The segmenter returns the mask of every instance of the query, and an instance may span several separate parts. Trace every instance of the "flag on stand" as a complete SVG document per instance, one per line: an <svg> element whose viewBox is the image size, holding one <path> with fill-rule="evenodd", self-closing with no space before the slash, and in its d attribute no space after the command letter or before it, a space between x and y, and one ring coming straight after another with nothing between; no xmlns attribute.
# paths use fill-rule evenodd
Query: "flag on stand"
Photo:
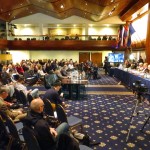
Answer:
<svg viewBox="0 0 150 150"><path fill-rule="evenodd" d="M129 29L128 25L124 25L124 29L123 38L123 46L126 47L128 39L129 33Z"/></svg>
<svg viewBox="0 0 150 150"><path fill-rule="evenodd" d="M124 29L123 25L120 25L118 32L118 43L117 48L120 48L123 44L123 37Z"/></svg>

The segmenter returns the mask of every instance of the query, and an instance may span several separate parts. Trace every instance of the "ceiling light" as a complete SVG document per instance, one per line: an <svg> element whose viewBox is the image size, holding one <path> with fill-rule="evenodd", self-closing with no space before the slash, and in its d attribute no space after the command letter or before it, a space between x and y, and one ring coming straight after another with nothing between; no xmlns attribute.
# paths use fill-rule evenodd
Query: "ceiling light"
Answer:
<svg viewBox="0 0 150 150"><path fill-rule="evenodd" d="M110 14L107 15L111 16L113 12L112 11L108 13Z"/></svg>
<svg viewBox="0 0 150 150"><path fill-rule="evenodd" d="M116 1L114 0L109 1L112 3Z"/></svg>
<svg viewBox="0 0 150 150"><path fill-rule="evenodd" d="M60 8L63 9L64 7L63 3L62 5L61 3Z"/></svg>

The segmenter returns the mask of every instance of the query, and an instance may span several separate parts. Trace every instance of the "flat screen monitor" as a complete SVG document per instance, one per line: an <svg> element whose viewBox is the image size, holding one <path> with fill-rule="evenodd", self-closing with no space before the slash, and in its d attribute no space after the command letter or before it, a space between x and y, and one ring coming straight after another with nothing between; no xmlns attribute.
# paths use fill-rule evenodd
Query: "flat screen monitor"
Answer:
<svg viewBox="0 0 150 150"><path fill-rule="evenodd" d="M109 53L108 56L108 61L111 62L124 62L124 54L122 53Z"/></svg>

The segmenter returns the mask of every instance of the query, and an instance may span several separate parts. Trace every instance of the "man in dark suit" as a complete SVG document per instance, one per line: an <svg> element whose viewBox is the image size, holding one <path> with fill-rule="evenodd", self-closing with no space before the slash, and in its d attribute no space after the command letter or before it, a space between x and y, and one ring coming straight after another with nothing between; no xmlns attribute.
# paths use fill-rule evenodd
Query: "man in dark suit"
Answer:
<svg viewBox="0 0 150 150"><path fill-rule="evenodd" d="M61 81L56 81L56 82L52 84L52 88L47 90L43 97L43 101L45 99L47 99L51 101L51 103L58 104L63 105L61 106L65 107L65 102L62 101L61 97L58 92L60 91L61 87Z"/></svg>

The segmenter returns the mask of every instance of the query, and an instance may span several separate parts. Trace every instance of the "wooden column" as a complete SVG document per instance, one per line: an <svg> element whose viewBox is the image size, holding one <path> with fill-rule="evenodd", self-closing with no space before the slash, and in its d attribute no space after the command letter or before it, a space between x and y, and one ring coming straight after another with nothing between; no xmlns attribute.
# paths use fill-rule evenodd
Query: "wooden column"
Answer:
<svg viewBox="0 0 150 150"><path fill-rule="evenodd" d="M149 24L150 20L150 13L148 13L148 17L147 26L147 31L146 44L146 51L145 49L146 57L146 61L149 65L150 63L150 22ZM150 8L150 2L149 4L149 10Z"/></svg>

